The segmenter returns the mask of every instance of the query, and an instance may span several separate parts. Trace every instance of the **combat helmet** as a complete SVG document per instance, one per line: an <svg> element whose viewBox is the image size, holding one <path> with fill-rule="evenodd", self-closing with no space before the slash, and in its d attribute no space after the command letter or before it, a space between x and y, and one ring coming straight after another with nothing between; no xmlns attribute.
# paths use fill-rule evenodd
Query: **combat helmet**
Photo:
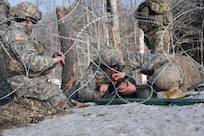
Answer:
<svg viewBox="0 0 204 136"><path fill-rule="evenodd" d="M15 18L17 21L20 20L29 20L36 24L41 18L42 15L38 8L29 2L23 2L19 4L18 4L15 9L14 12L16 13L13 13Z"/></svg>
<svg viewBox="0 0 204 136"><path fill-rule="evenodd" d="M7 17L7 16L9 13L10 4L9 4L8 0L0 0L0 10L1 16Z"/></svg>
<svg viewBox="0 0 204 136"><path fill-rule="evenodd" d="M99 54L98 60L97 58L98 63L100 63L106 66L111 67L118 65L122 65L123 63L123 61L119 52L116 48L113 48L115 47L110 45L106 45L102 47L101 48Z"/></svg>

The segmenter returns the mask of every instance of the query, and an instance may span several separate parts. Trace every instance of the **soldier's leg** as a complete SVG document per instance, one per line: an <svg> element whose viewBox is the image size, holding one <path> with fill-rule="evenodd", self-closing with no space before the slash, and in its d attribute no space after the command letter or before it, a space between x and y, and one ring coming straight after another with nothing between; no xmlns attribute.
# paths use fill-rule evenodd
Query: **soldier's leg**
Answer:
<svg viewBox="0 0 204 136"><path fill-rule="evenodd" d="M203 66L199 64L196 65L199 67L201 78L201 82L204 82L204 66Z"/></svg>
<svg viewBox="0 0 204 136"><path fill-rule="evenodd" d="M34 78L29 78L25 76L21 75L23 76L17 76L13 78L9 79L9 81L10 85L13 90L17 89L16 93L18 97L25 96L23 97L34 98L40 100L49 102L52 105L50 106L54 106L61 102L66 102L66 97L60 88L56 85L51 84L45 81L44 77Z"/></svg>
<svg viewBox="0 0 204 136"><path fill-rule="evenodd" d="M90 86L86 86L78 90L78 98L80 101L87 102L93 102L95 98L94 94L95 92L94 88L91 88Z"/></svg>
<svg viewBox="0 0 204 136"><path fill-rule="evenodd" d="M153 34L150 36L149 37L149 41L154 47L152 52L155 53L163 53L165 51L167 53L169 53L170 43L171 45L170 40L170 34L168 30L164 31L165 30L159 30L157 31Z"/></svg>
<svg viewBox="0 0 204 136"><path fill-rule="evenodd" d="M95 95L94 97L96 87L95 78L91 77L92 78L84 78L82 82L81 81L80 86L78 90L78 99L83 102L93 102L95 98Z"/></svg>
<svg viewBox="0 0 204 136"><path fill-rule="evenodd" d="M180 67L177 67L179 66L169 64L168 67L166 64L164 67L157 69L151 78L150 82L160 91L165 91L170 89L176 87L180 88L183 83L183 73Z"/></svg>
<svg viewBox="0 0 204 136"><path fill-rule="evenodd" d="M7 104L13 101L13 93L11 93L12 90L10 88L6 80L6 78L2 77L0 77L0 82L1 80L0 85L0 106Z"/></svg>

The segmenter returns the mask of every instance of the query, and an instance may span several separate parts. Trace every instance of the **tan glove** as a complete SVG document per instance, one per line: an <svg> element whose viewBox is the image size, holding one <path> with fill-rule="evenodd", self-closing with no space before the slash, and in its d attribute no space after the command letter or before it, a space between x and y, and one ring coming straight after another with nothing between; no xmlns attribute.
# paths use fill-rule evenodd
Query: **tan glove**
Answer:
<svg viewBox="0 0 204 136"><path fill-rule="evenodd" d="M187 93L182 91L181 89L180 91L178 87L173 87L175 88L172 88L166 91L159 92L160 94L161 95L157 97L164 98L173 99L186 97L187 95Z"/></svg>

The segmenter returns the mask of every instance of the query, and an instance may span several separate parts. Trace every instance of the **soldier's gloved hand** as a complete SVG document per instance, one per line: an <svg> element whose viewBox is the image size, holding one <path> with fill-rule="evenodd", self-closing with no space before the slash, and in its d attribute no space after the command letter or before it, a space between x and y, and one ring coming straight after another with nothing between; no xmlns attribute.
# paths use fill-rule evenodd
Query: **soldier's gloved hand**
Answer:
<svg viewBox="0 0 204 136"><path fill-rule="evenodd" d="M126 74L127 73L121 72L117 73L112 74L112 78L116 81L120 79L121 79L125 78Z"/></svg>
<svg viewBox="0 0 204 136"><path fill-rule="evenodd" d="M141 72L142 74L150 76L153 75L154 71L154 69L141 69Z"/></svg>
<svg viewBox="0 0 204 136"><path fill-rule="evenodd" d="M134 85L129 81L127 80L123 82L119 85L119 90L118 91L125 95L131 94L136 92L136 88L135 85Z"/></svg>
<svg viewBox="0 0 204 136"><path fill-rule="evenodd" d="M55 64L64 65L65 65L65 55L61 52L56 52L58 53L54 53L53 56L53 60Z"/></svg>
<svg viewBox="0 0 204 136"><path fill-rule="evenodd" d="M94 94L95 98L102 98L108 90L109 86L109 84L103 84L102 86L101 84L99 91L96 91Z"/></svg>

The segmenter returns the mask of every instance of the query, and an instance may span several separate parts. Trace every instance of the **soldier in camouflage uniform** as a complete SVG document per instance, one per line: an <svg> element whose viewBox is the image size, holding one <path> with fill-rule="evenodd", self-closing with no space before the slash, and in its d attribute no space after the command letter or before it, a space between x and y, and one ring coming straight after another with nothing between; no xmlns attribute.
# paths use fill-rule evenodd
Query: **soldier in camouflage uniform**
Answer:
<svg viewBox="0 0 204 136"><path fill-rule="evenodd" d="M46 76L55 66L61 62L64 63L65 55L59 51L59 55L54 58L50 56L46 53L43 45L37 41L32 38L31 35L32 30L37 22L41 19L41 12L32 4L28 2L22 2L15 7L14 17L16 22L12 22L12 23L6 31L2 38L4 46L3 50L4 60L4 70L7 77L7 80L12 90L16 90L15 94L16 102L22 98L26 98L38 100L47 103L52 108L61 109L59 108L64 108L68 107L65 94L63 92L58 86L48 83L47 80L48 80Z"/></svg>
<svg viewBox="0 0 204 136"><path fill-rule="evenodd" d="M194 89L198 83L203 82L203 71L203 67L200 66L195 62L191 59L185 56L179 55L156 54L155 54L133 53L135 54L130 54L130 63L126 65L127 69L133 69L131 70L140 69L141 73L147 75L149 84L153 87L156 92L162 91L166 91L175 92L179 90L183 91L177 96L173 95L172 97L170 96L168 97L175 98L184 97L186 93L184 93L190 90ZM125 75L118 77L121 78Z"/></svg>
<svg viewBox="0 0 204 136"><path fill-rule="evenodd" d="M164 51L168 53L169 53L170 50L168 49L172 48L171 42L171 38L172 24L170 24L173 19L173 17L172 13L169 8L168 0L146 0L141 4L140 4L136 12L135 13L135 18L137 18L139 22L139 27L143 30L145 35L144 39L146 44L151 50L152 53L161 53Z"/></svg>
<svg viewBox="0 0 204 136"><path fill-rule="evenodd" d="M3 72L4 74L2 67L3 69L2 50L1 46L2 46L2 45L0 46L0 82L1 80L0 85L0 98L2 98L2 100L0 100L0 106L5 104L9 102L10 101L12 97L10 96L3 99L3 98L6 94L10 93L10 90L7 84L6 77L3 76ZM8 17L9 19L10 11L10 5L8 1L6 0L0 0L0 38L1 40L2 35L7 28L9 24ZM2 44L1 41L0 40L0 45L1 43Z"/></svg>
<svg viewBox="0 0 204 136"><path fill-rule="evenodd" d="M10 5L8 1L9 0L0 0L0 33L1 35L1 31L7 28L7 24L8 24L7 18L9 17L10 12L9 7L10 9Z"/></svg>
<svg viewBox="0 0 204 136"><path fill-rule="evenodd" d="M118 51L112 46L108 45L104 45L106 46L101 47L98 57L91 63L88 69L87 73L88 74L84 76L84 78L80 83L80 88L78 89L77 96L79 100L85 102L90 101L94 101L95 98L113 97L115 95L117 89L119 95L122 97L136 97L136 84L135 80L131 77L131 71L127 71L124 66L125 66L123 60L120 55ZM126 75L124 73L128 76L124 76L123 78L115 80L114 77L119 73ZM68 90L69 91L66 91L68 99L70 96L70 90Z"/></svg>

